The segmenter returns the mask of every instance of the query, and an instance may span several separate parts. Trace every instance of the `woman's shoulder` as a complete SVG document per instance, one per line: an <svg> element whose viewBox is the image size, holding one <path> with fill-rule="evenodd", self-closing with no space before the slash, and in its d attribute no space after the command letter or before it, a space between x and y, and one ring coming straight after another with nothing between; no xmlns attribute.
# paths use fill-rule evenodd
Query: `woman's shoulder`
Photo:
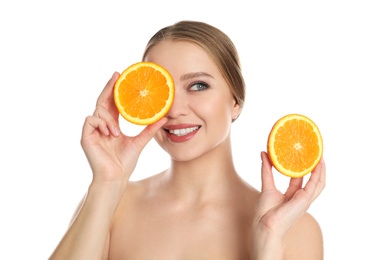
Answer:
<svg viewBox="0 0 383 260"><path fill-rule="evenodd" d="M140 180L133 181L129 181L125 190L124 197L125 198L136 199L134 200L148 198L155 189L155 187L159 185L158 184L160 181L163 172L161 172Z"/></svg>
<svg viewBox="0 0 383 260"><path fill-rule="evenodd" d="M285 249L286 247L285 259L323 259L323 238L321 229L319 224L313 216L306 212L300 219L292 228L287 234L285 240Z"/></svg>
<svg viewBox="0 0 383 260"><path fill-rule="evenodd" d="M145 205L147 205L150 200L150 197L153 197L153 186L157 179L159 174L157 174L150 177L144 179L133 181L129 181L126 186L124 193L120 200L116 211L114 215L114 222L122 217L126 216L127 212L131 212L128 214L132 214L132 212L137 212L137 210Z"/></svg>

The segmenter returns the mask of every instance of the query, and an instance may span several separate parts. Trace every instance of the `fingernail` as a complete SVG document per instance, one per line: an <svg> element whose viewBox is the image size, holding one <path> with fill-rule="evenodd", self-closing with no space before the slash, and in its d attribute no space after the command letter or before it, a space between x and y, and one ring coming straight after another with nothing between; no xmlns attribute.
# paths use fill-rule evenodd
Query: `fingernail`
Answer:
<svg viewBox="0 0 383 260"><path fill-rule="evenodd" d="M118 127L117 126L114 130L116 136L118 137L120 132L119 131Z"/></svg>
<svg viewBox="0 0 383 260"><path fill-rule="evenodd" d="M261 151L260 155L263 162L263 151Z"/></svg>

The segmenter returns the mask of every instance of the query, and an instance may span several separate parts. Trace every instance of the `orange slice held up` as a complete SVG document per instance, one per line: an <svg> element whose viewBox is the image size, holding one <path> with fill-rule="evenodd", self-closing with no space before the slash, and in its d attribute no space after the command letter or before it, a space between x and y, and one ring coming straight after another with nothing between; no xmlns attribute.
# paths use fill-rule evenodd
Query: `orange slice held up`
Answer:
<svg viewBox="0 0 383 260"><path fill-rule="evenodd" d="M146 62L139 62L129 67L121 73L115 84L114 93L114 98L117 109L124 118L130 122L139 125L149 125L161 119L169 111L174 99L174 83L170 74L162 67L154 63Z"/></svg>
<svg viewBox="0 0 383 260"><path fill-rule="evenodd" d="M269 157L273 165L278 171L287 176L297 178L304 176L313 170L319 162L323 153L323 141L318 128L312 120L304 116L296 114L292 114L283 117L276 122L269 135L267 148Z"/></svg>

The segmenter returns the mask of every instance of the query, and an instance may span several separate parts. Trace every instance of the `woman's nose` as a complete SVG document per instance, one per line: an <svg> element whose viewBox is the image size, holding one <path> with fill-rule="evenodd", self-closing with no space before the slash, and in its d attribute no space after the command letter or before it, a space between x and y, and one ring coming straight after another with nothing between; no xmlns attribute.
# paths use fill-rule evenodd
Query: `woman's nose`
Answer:
<svg viewBox="0 0 383 260"><path fill-rule="evenodd" d="M178 117L187 115L189 110L188 107L187 97L185 96L188 95L181 90L177 90L177 87L175 90L175 94L172 106L171 107L166 116L173 119L178 118Z"/></svg>

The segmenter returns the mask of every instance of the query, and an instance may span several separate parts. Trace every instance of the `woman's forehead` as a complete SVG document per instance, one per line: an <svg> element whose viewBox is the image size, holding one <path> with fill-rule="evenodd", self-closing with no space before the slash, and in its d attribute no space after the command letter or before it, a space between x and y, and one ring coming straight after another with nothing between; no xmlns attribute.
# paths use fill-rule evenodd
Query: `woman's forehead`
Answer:
<svg viewBox="0 0 383 260"><path fill-rule="evenodd" d="M216 65L205 50L197 44L187 41L163 40L151 48L145 58L145 61L153 62L158 64L162 66L166 69L171 73L171 71L178 72L186 73L197 72L205 72L212 75L219 73L218 67Z"/></svg>

